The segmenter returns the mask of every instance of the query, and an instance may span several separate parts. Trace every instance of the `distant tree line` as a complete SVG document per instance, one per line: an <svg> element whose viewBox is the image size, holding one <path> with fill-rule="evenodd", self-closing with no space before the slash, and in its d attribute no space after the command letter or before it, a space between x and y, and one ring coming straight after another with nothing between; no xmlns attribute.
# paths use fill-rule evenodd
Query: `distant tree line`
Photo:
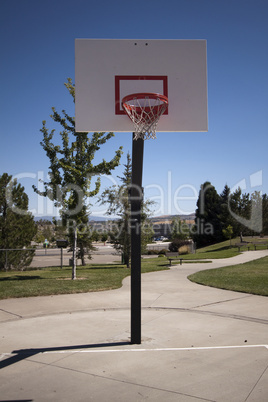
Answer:
<svg viewBox="0 0 268 402"><path fill-rule="evenodd" d="M233 193L226 184L222 193L218 194L214 186L209 182L205 182L201 186L197 203L196 215L195 220L195 224L191 231L191 236L196 243L197 247L200 247L212 244L231 238L239 236L242 240L243 236L264 235L268 235L268 198L266 194L261 195L261 193L256 191L251 194L242 192L241 188L236 189Z"/></svg>

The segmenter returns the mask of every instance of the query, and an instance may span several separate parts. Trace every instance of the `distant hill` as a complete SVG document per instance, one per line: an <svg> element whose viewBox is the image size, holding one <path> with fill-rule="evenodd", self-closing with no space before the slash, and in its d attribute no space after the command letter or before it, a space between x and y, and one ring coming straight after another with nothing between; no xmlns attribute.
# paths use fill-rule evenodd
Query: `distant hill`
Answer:
<svg viewBox="0 0 268 402"><path fill-rule="evenodd" d="M182 220L190 221L194 221L195 219L195 214L191 214L187 215L163 215L155 217L150 218L150 220L154 223L170 223L175 217L179 217ZM95 222L103 222L105 221L119 219L116 217L108 217L90 216L88 221ZM52 222L53 218L52 216L47 216L43 215L45 216L37 216L33 219L37 222L41 220L45 220ZM56 219L60 220L60 217L56 217Z"/></svg>
<svg viewBox="0 0 268 402"><path fill-rule="evenodd" d="M90 216L89 219L89 221L92 221L97 222L110 220L111 218L102 217L94 216ZM53 220L53 216L47 216L43 215L45 216L38 216L34 217L34 220L37 222L41 220L45 220L52 222ZM58 220L60 220L60 217L58 216L55 218Z"/></svg>
<svg viewBox="0 0 268 402"><path fill-rule="evenodd" d="M191 222L195 220L195 214L191 214L187 215L163 215L151 218L151 221L154 223L171 223L172 220L177 217L184 221L184 220L187 221Z"/></svg>
<svg viewBox="0 0 268 402"><path fill-rule="evenodd" d="M48 221L52 222L53 217L51 216L35 216L34 218L34 222L35 221L37 222L41 220ZM58 216L57 219L59 219Z"/></svg>

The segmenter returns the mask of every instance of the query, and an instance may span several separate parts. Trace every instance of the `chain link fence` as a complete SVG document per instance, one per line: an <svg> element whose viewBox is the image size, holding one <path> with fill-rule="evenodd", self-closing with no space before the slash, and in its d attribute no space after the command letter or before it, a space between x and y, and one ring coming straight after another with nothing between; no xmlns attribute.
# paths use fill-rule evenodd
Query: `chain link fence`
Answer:
<svg viewBox="0 0 268 402"><path fill-rule="evenodd" d="M72 257L72 253L68 253L68 250L63 250L59 248L53 248L49 249L45 248L33 248L29 249L0 249L0 269L6 271L14 269L15 270L23 270L29 267L34 268L39 268L53 266L70 265L70 260Z"/></svg>

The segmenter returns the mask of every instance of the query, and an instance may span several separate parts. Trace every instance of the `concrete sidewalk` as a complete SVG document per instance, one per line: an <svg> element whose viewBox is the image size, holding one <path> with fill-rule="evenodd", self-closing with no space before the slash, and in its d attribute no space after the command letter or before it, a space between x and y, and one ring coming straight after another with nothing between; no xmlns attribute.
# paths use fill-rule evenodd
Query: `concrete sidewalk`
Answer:
<svg viewBox="0 0 268 402"><path fill-rule="evenodd" d="M268 250L246 252L234 258L214 261L209 264L185 264L172 267L169 271L156 272L142 275L142 345L129 344L130 310L130 279L125 278L122 289L93 293L6 300L0 301L0 352L2 369L0 373L0 400L59 401L180 401L228 401L267 402L268 395L268 298L206 287L192 283L187 279L188 275L199 270L241 263L268 255Z"/></svg>

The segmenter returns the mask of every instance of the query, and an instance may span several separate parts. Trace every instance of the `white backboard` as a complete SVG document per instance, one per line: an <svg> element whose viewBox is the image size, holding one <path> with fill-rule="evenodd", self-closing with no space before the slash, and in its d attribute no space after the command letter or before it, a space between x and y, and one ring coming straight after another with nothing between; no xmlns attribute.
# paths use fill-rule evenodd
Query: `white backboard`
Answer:
<svg viewBox="0 0 268 402"><path fill-rule="evenodd" d="M75 46L75 119L77 132L105 132L109 131L118 132L133 132L133 124L122 108L121 103L123 97L129 94L141 92L156 92L167 96L169 100L168 109L158 123L157 132L179 132L208 131L207 104L207 83L206 40L152 40L76 39Z"/></svg>

